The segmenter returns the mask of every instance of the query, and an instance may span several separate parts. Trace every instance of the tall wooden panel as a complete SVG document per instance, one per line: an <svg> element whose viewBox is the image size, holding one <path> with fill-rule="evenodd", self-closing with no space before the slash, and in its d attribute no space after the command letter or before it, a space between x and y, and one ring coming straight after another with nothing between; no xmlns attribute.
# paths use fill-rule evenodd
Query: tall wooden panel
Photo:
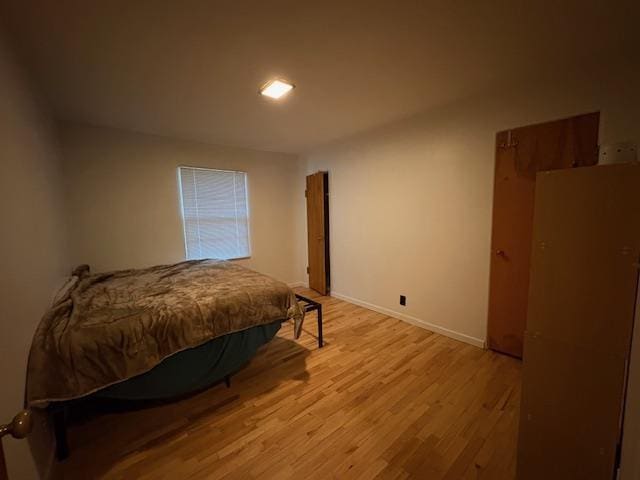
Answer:
<svg viewBox="0 0 640 480"><path fill-rule="evenodd" d="M537 178L528 314L525 339L520 433L518 455L518 479L613 479L617 450L620 439L620 425L636 299L640 251L640 165L629 164L604 166L539 173Z"/></svg>
<svg viewBox="0 0 640 480"><path fill-rule="evenodd" d="M324 295L328 295L330 287L329 248L328 172L319 172L306 177L307 218L308 248L308 265L309 287Z"/></svg>
<svg viewBox="0 0 640 480"><path fill-rule="evenodd" d="M498 133L496 140L496 153L489 306L488 323L488 344L489 348L521 358L527 310L536 173L540 171L595 165L598 159L598 135L599 113L594 113L525 127Z"/></svg>

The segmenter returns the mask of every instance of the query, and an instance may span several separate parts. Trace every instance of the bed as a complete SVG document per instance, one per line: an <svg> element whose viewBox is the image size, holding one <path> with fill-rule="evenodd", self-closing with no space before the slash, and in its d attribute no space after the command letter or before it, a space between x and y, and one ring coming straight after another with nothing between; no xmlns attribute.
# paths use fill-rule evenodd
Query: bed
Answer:
<svg viewBox="0 0 640 480"><path fill-rule="evenodd" d="M320 304L294 294L286 284L231 262L212 260L196 260L142 269L90 274L87 267L78 269L43 318L34 336L29 359L27 383L27 405L34 408L48 408L53 416L57 445L56 452L59 459L68 456L65 431L65 420L68 407L87 398L127 400L158 400L175 398L204 389L224 379L229 383L229 376L249 361L259 348L275 336L283 321L292 320L296 339L300 334L305 311L318 310L319 343L322 347Z"/></svg>

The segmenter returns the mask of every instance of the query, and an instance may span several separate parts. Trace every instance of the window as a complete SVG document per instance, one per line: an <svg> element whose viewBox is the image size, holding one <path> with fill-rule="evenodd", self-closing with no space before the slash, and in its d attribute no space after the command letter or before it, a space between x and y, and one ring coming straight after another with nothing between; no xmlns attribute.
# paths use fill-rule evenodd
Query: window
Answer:
<svg viewBox="0 0 640 480"><path fill-rule="evenodd" d="M178 168L186 253L187 260L208 258L227 259L250 257L248 215L247 176L245 172L228 171L188 167Z"/></svg>

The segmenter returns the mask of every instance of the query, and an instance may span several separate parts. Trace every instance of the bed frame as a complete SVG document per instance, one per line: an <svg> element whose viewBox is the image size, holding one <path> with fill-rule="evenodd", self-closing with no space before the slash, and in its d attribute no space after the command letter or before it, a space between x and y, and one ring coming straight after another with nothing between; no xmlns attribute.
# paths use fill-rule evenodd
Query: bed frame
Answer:
<svg viewBox="0 0 640 480"><path fill-rule="evenodd" d="M52 421L55 439L55 453L57 461L61 461L69 457L70 452L67 435L67 428L70 408L75 404L86 400L82 399L51 403L48 408L50 417ZM322 304L299 294L294 295L303 306L305 313L317 311L318 343L318 348L323 348L324 344L323 337L323 327ZM224 381L228 389L231 387L231 378L232 374L228 374L220 381L206 388L210 388Z"/></svg>

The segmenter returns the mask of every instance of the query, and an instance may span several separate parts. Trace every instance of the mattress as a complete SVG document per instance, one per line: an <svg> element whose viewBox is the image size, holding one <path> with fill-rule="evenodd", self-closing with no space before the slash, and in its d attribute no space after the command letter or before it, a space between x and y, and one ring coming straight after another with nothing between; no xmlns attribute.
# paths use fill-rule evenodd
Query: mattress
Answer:
<svg viewBox="0 0 640 480"><path fill-rule="evenodd" d="M50 402L80 398L148 372L168 358L180 352L200 346L216 338L258 326L293 319L299 327L304 313L287 285L274 279L231 262L211 260L199 260L135 270L127 270L79 276L77 281L69 283L68 291L58 296L56 302L43 318L34 336L29 359L27 383L27 402L29 406L45 406Z"/></svg>
<svg viewBox="0 0 640 480"><path fill-rule="evenodd" d="M256 326L242 331L229 334L211 340L202 345L179 352L167 358L148 372L105 388L95 393L94 397L122 400L157 400L175 398L205 389L238 371L254 357L258 349L272 340L281 328L281 322L277 321L269 324Z"/></svg>

